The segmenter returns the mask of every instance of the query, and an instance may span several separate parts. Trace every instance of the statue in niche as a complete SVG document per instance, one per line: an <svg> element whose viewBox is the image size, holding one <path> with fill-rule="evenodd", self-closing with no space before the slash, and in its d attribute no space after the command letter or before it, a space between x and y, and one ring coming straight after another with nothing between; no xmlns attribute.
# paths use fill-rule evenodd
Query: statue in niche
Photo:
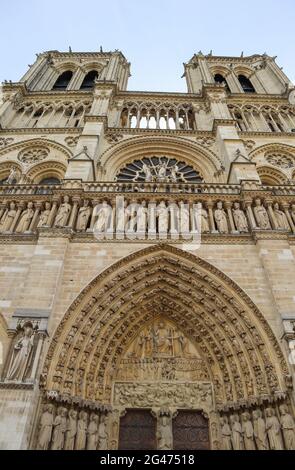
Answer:
<svg viewBox="0 0 295 470"><path fill-rule="evenodd" d="M222 444L222 450L232 450L231 431L231 429L228 422L228 418L225 416L220 419L221 428Z"/></svg>
<svg viewBox="0 0 295 470"><path fill-rule="evenodd" d="M267 432L271 450L282 450L284 449L281 431L281 426L279 421L273 409L271 408L267 408L266 411L266 430Z"/></svg>
<svg viewBox="0 0 295 470"><path fill-rule="evenodd" d="M75 446L75 450L84 450L86 446L86 442L87 424L87 413L84 411L80 411L77 426L77 430Z"/></svg>
<svg viewBox="0 0 295 470"><path fill-rule="evenodd" d="M166 233L168 230L168 225L169 215L168 210L164 201L161 201L157 208L158 226L158 232L161 233Z"/></svg>
<svg viewBox="0 0 295 470"><path fill-rule="evenodd" d="M236 227L237 230L242 233L243 232L248 232L249 230L247 219L245 215L243 210L240 209L240 204L239 202L235 202L234 204L233 211L233 216Z"/></svg>
<svg viewBox="0 0 295 470"><path fill-rule="evenodd" d="M285 444L287 450L295 450L295 425L294 420L290 413L289 412L288 406L283 404L279 407L280 413L280 421L284 438Z"/></svg>
<svg viewBox="0 0 295 470"><path fill-rule="evenodd" d="M54 421L53 426L52 446L51 447L52 450L62 450L64 446L65 436L65 435L67 428L67 412L66 408L60 407Z"/></svg>
<svg viewBox="0 0 295 470"><path fill-rule="evenodd" d="M137 220L137 232L145 234L146 233L147 223L147 218L148 210L146 206L146 201L142 201L139 205L136 216Z"/></svg>
<svg viewBox="0 0 295 470"><path fill-rule="evenodd" d="M156 328L155 333L155 345L156 353L162 355L172 355L172 341L171 332L168 331L163 322L160 322Z"/></svg>
<svg viewBox="0 0 295 470"><path fill-rule="evenodd" d="M24 324L22 335L20 339L18 339L13 348L13 352L7 374L7 380L21 381L25 378L25 374L29 366L30 366L33 354L35 332L31 323Z"/></svg>
<svg viewBox="0 0 295 470"><path fill-rule="evenodd" d="M206 233L210 232L209 222L209 218L207 210L203 207L202 203L198 203L197 206L197 210L195 216L195 225L201 233Z"/></svg>
<svg viewBox="0 0 295 470"><path fill-rule="evenodd" d="M182 357L186 355L188 355L188 342L186 338L183 334L183 333L174 329L172 331L172 335L174 354L175 357Z"/></svg>
<svg viewBox="0 0 295 470"><path fill-rule="evenodd" d="M239 420L239 416L236 414L230 416L231 432L232 445L234 450L243 450L243 437L242 428Z"/></svg>
<svg viewBox="0 0 295 470"><path fill-rule="evenodd" d="M91 212L91 208L89 206L89 201L84 199L83 206L79 208L78 216L77 220L76 229L78 231L85 231L87 228L88 223Z"/></svg>
<svg viewBox="0 0 295 470"><path fill-rule="evenodd" d="M187 205L181 201L180 204L180 233L183 234L188 233L190 229L190 211L188 205Z"/></svg>
<svg viewBox="0 0 295 470"><path fill-rule="evenodd" d="M274 215L277 223L278 229L285 230L289 231L290 229L289 224L287 218L285 214L280 208L278 203L275 203L274 206Z"/></svg>
<svg viewBox="0 0 295 470"><path fill-rule="evenodd" d="M108 201L103 201L103 202L99 209L98 210L97 215L97 219L95 225L95 231L100 232L105 232L107 229L111 211L110 207L107 202Z"/></svg>
<svg viewBox="0 0 295 470"><path fill-rule="evenodd" d="M97 449L98 435L98 417L96 414L92 413L90 417L90 420L87 431L87 450L95 450Z"/></svg>
<svg viewBox="0 0 295 470"><path fill-rule="evenodd" d="M253 416L254 434L256 445L259 451L260 450L268 450L269 446L267 436L265 420L263 419L261 410L258 409L253 412Z"/></svg>
<svg viewBox="0 0 295 470"><path fill-rule="evenodd" d="M4 215L2 218L0 227L0 231L2 232L6 232L10 231L11 227L13 223L17 212L16 210L16 206L14 202L11 202L8 210Z"/></svg>
<svg viewBox="0 0 295 470"><path fill-rule="evenodd" d="M45 202L45 208L41 213L38 224L37 223L37 228L42 228L40 227L48 226L48 220L50 215L51 209L51 205L49 202Z"/></svg>
<svg viewBox="0 0 295 470"><path fill-rule="evenodd" d="M256 218L257 223L260 229L271 230L271 227L268 214L265 208L261 203L261 201L259 198L255 200L254 214Z"/></svg>
<svg viewBox="0 0 295 470"><path fill-rule="evenodd" d="M23 211L16 229L16 233L20 233L24 232L28 230L31 222L33 218L34 214L33 203L31 202L29 202L27 206L27 209Z"/></svg>
<svg viewBox="0 0 295 470"><path fill-rule="evenodd" d="M255 450L254 435L254 431L252 423L250 419L250 413L246 412L242 414L242 431L243 433L245 450Z"/></svg>
<svg viewBox="0 0 295 470"><path fill-rule="evenodd" d="M38 449L43 450L48 450L51 439L53 424L54 419L53 416L53 412L54 408L52 404L48 404L43 406L43 411L40 422L40 429L38 435Z"/></svg>
<svg viewBox="0 0 295 470"><path fill-rule="evenodd" d="M173 439L172 426L171 419L169 416L163 415L158 418L157 431L158 450L171 450L173 447Z"/></svg>
<svg viewBox="0 0 295 470"><path fill-rule="evenodd" d="M21 173L16 166L12 166L10 170L10 172L8 177L5 183L10 185L11 184L18 184L21 178Z"/></svg>
<svg viewBox="0 0 295 470"><path fill-rule="evenodd" d="M104 414L102 414L100 418L100 422L98 428L98 449L101 450L107 450L108 448L108 441L107 422L107 416Z"/></svg>
<svg viewBox="0 0 295 470"><path fill-rule="evenodd" d="M163 162L160 161L159 165L157 165L157 181L160 182L166 182L167 180L167 163Z"/></svg>
<svg viewBox="0 0 295 470"><path fill-rule="evenodd" d="M225 211L224 211L222 202L219 201L217 204L217 208L214 212L214 215L217 226L218 231L221 233L228 233L228 228L227 217Z"/></svg>
<svg viewBox="0 0 295 470"><path fill-rule="evenodd" d="M170 174L170 181L173 183L177 183L177 176L183 177L182 173L179 173L179 168L177 164L175 164L175 165L171 167Z"/></svg>
<svg viewBox="0 0 295 470"><path fill-rule="evenodd" d="M69 412L69 417L68 417L66 434L65 445L65 450L74 450L75 439L77 432L77 411L73 409L72 408Z"/></svg>
<svg viewBox="0 0 295 470"><path fill-rule="evenodd" d="M58 210L55 220L54 226L60 228L61 228L65 227L68 221L71 211L72 206L69 202L69 198L68 196L64 196L63 201Z"/></svg>

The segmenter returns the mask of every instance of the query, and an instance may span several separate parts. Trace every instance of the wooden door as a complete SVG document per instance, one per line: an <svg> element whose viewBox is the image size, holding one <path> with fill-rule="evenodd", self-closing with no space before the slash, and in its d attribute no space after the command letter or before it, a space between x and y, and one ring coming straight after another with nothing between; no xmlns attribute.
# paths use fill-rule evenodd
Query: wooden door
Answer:
<svg viewBox="0 0 295 470"><path fill-rule="evenodd" d="M208 420L203 416L201 412L197 411L178 410L178 414L173 420L173 450L206 450L210 449L209 431Z"/></svg>
<svg viewBox="0 0 295 470"><path fill-rule="evenodd" d="M156 419L151 414L150 410L137 410L127 410L127 413L120 419L119 444L119 450L156 450Z"/></svg>

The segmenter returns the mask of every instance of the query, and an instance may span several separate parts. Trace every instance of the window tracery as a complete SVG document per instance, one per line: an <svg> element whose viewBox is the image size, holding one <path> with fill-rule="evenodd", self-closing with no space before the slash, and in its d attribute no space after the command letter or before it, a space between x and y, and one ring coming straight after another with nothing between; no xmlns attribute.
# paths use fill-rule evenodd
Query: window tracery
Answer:
<svg viewBox="0 0 295 470"><path fill-rule="evenodd" d="M25 149L20 152L17 157L20 162L27 164L31 164L39 162L47 158L50 152L49 149L40 147L34 147L36 148Z"/></svg>

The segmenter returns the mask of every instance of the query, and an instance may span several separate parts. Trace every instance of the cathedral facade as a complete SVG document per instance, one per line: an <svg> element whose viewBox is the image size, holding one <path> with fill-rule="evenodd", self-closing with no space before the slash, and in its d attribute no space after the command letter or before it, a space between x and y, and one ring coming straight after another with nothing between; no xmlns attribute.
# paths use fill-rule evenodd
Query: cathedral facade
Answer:
<svg viewBox="0 0 295 470"><path fill-rule="evenodd" d="M240 450L295 449L294 410L295 326L295 88L272 56L226 57L196 54L184 65L187 93L126 91L131 66L120 51L109 52L63 53L56 51L41 53L19 82L4 81L0 104L0 449L96 449L217 449Z"/></svg>

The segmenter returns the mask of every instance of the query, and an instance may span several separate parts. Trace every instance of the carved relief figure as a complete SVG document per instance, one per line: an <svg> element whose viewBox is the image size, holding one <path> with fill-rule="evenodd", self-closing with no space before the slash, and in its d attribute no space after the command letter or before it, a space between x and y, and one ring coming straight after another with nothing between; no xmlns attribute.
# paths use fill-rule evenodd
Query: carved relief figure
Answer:
<svg viewBox="0 0 295 470"><path fill-rule="evenodd" d="M57 227L61 227L59 228L65 227L68 221L71 210L71 204L69 204L69 198L68 196L64 196L63 201L64 201L60 206L57 213L55 220L54 226Z"/></svg>
<svg viewBox="0 0 295 470"><path fill-rule="evenodd" d="M6 212L2 218L1 222L0 229L1 232L5 232L10 231L11 227L13 223L17 212L16 211L16 206L14 202L11 202L9 206L9 210Z"/></svg>
<svg viewBox="0 0 295 470"><path fill-rule="evenodd" d="M33 203L31 202L29 202L27 206L27 209L23 211L16 229L16 232L19 233L24 232L28 230L32 219L34 215Z"/></svg>
<svg viewBox="0 0 295 470"><path fill-rule="evenodd" d="M180 233L183 234L188 233L190 229L190 213L189 206L186 204L182 202L180 202Z"/></svg>
<svg viewBox="0 0 295 470"><path fill-rule="evenodd" d="M274 206L274 215L277 223L278 229L285 230L290 230L289 224L287 218L285 214L280 208L278 203L275 203Z"/></svg>
<svg viewBox="0 0 295 470"><path fill-rule="evenodd" d="M107 450L108 448L108 441L107 422L107 416L103 414L102 414L100 418L100 422L98 428L98 449L101 450Z"/></svg>
<svg viewBox="0 0 295 470"><path fill-rule="evenodd" d="M265 208L261 203L261 199L256 199L255 202L254 212L258 226L259 228L264 229L270 230L271 228L269 217Z"/></svg>
<svg viewBox="0 0 295 470"><path fill-rule="evenodd" d="M147 164L143 163L142 169L144 173L145 178L145 182L151 182L153 178L152 173L150 168Z"/></svg>
<svg viewBox="0 0 295 470"><path fill-rule="evenodd" d="M221 430L222 442L222 449L225 450L232 450L231 431L228 421L228 418L225 416L220 419Z"/></svg>
<svg viewBox="0 0 295 470"><path fill-rule="evenodd" d="M200 212L201 230L202 233L206 233L210 232L209 222L209 218L207 210L204 208L203 208L201 203L198 204L198 209ZM199 225L197 224L196 224L197 226Z"/></svg>
<svg viewBox="0 0 295 470"><path fill-rule="evenodd" d="M69 418L68 416L66 435L65 446L65 450L73 450L74 448L75 439L77 431L77 411L72 409L69 412Z"/></svg>
<svg viewBox="0 0 295 470"><path fill-rule="evenodd" d="M283 450L284 448L282 438L281 430L281 426L279 421L275 414L274 410L271 408L267 408L266 411L266 429L268 436L271 450Z"/></svg>
<svg viewBox="0 0 295 470"><path fill-rule="evenodd" d="M285 444L287 450L295 450L295 423L293 418L289 412L288 407L287 405L281 405L279 408L281 416L280 417L280 421L284 438Z"/></svg>
<svg viewBox="0 0 295 470"><path fill-rule="evenodd" d="M242 414L242 429L244 440L244 445L246 450L255 450L254 435L254 431L252 423L250 419L250 416L248 412L246 412Z"/></svg>
<svg viewBox="0 0 295 470"><path fill-rule="evenodd" d="M244 213L240 208L240 203L236 202L234 204L233 213L234 223L235 221L236 229L240 232L247 232L249 231L247 219Z"/></svg>
<svg viewBox="0 0 295 470"><path fill-rule="evenodd" d="M163 415L165 416L161 416L158 418L157 431L157 435L158 449L161 450L171 450L173 447L173 438L172 427L171 418L168 416Z"/></svg>
<svg viewBox="0 0 295 470"><path fill-rule="evenodd" d="M103 232L107 230L108 226L109 216L110 218L111 209L107 202L108 201L103 201L103 202L99 209L98 210L97 215L97 219L95 225L95 231L99 232Z"/></svg>
<svg viewBox="0 0 295 470"><path fill-rule="evenodd" d="M139 205L138 209L137 210L137 232L144 234L145 234L147 226L147 216L148 212L145 201L142 201Z"/></svg>
<svg viewBox="0 0 295 470"><path fill-rule="evenodd" d="M20 381L24 379L25 373L27 369L30 364L32 358L32 354L34 343L34 338L35 334L33 328L31 324L26 324L23 329L22 337L18 340L14 346L9 368L7 374L7 380L13 380Z"/></svg>
<svg viewBox="0 0 295 470"><path fill-rule="evenodd" d="M243 450L243 437L242 428L239 420L239 416L235 414L230 416L231 429L231 433L232 445L234 450Z"/></svg>
<svg viewBox="0 0 295 470"><path fill-rule="evenodd" d="M77 432L76 436L75 449L78 450L84 450L86 446L86 442L87 422L87 413L83 411L80 411L77 426Z"/></svg>
<svg viewBox="0 0 295 470"><path fill-rule="evenodd" d="M156 350L157 354L166 354L171 355L172 353L172 341L171 332L167 330L164 323L160 322L155 332L155 334Z"/></svg>
<svg viewBox="0 0 295 470"><path fill-rule="evenodd" d="M265 420L263 419L261 410L258 409L253 412L253 416L254 434L256 445L259 451L260 450L268 450L269 446L267 436Z"/></svg>
<svg viewBox="0 0 295 470"><path fill-rule="evenodd" d="M45 208L41 213L39 221L37 225L38 228L42 227L47 226L49 217L50 216L51 208L51 204L48 202L45 203Z"/></svg>
<svg viewBox="0 0 295 470"><path fill-rule="evenodd" d="M52 450L62 450L64 446L65 434L67 427L67 410L62 407L58 409L58 413L56 417L55 418L53 425L53 429L52 446L51 445Z"/></svg>
<svg viewBox="0 0 295 470"><path fill-rule="evenodd" d="M76 227L77 231L84 231L86 230L89 219L91 213L91 209L89 206L89 202L88 200L84 200L83 206L79 209Z"/></svg>
<svg viewBox="0 0 295 470"><path fill-rule="evenodd" d="M53 405L49 404L48 405L44 405L43 410L43 411L40 422L40 428L38 436L38 448L41 450L48 450L51 439L53 424Z"/></svg>
<svg viewBox="0 0 295 470"><path fill-rule="evenodd" d="M226 214L223 208L222 202L218 202L217 204L217 208L214 212L214 215L217 226L218 231L221 233L228 233L228 226Z"/></svg>
<svg viewBox="0 0 295 470"><path fill-rule="evenodd" d="M98 417L96 414L92 413L90 417L90 420L87 431L87 450L96 450L97 446L98 438Z"/></svg>

